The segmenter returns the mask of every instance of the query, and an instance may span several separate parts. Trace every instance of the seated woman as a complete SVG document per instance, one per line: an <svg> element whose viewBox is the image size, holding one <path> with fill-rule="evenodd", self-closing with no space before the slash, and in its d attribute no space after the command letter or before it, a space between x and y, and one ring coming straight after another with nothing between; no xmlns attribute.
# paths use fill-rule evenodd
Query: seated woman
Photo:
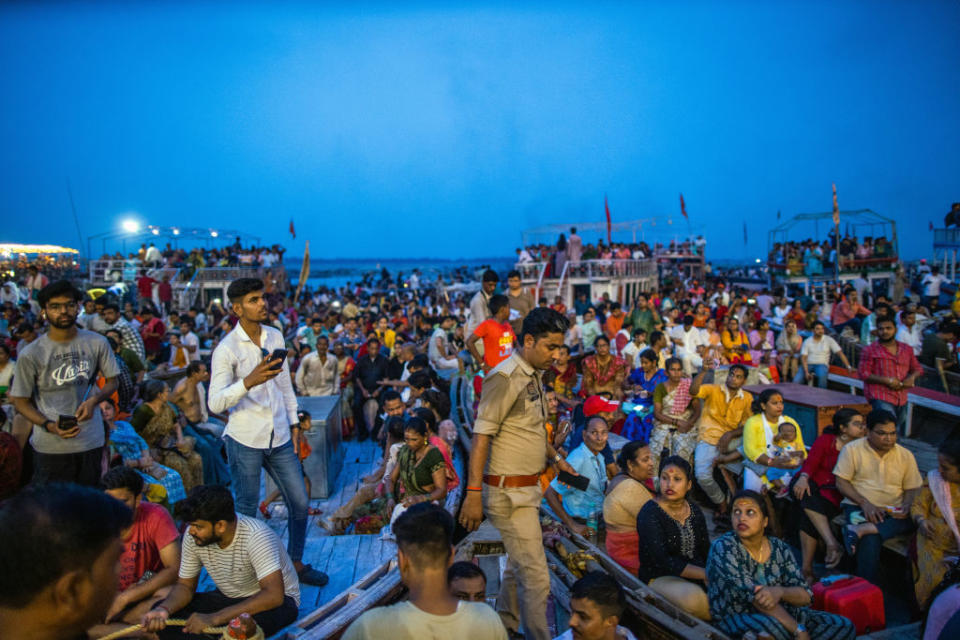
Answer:
<svg viewBox="0 0 960 640"><path fill-rule="evenodd" d="M726 327L721 334L721 341L724 349L723 354L724 359L729 363L753 364L750 355L750 345L747 336L740 328L739 320L731 313L727 319Z"/></svg>
<svg viewBox="0 0 960 640"><path fill-rule="evenodd" d="M703 584L706 577L704 568L709 548L709 539L705 519L700 509L686 498L692 487L692 469L688 462L678 456L670 456L663 461L660 473L660 492L654 500L649 501L641 508L637 517L637 529L639 542L639 564L638 577L670 602L703 620L709 620L709 606Z"/></svg>
<svg viewBox="0 0 960 640"><path fill-rule="evenodd" d="M187 497L182 479L176 471L155 461L151 455L148 444L134 429L129 423L122 421L115 421L116 409L112 400L104 400L100 405L103 422L108 431L108 442L112 450L122 459L124 466L130 467L136 470L147 485L146 495L151 502L162 502L162 499L153 499L156 492L151 487L162 487L168 505L172 506Z"/></svg>
<svg viewBox="0 0 960 640"><path fill-rule="evenodd" d="M613 399L618 400L623 397L623 382L627 374L627 365L623 359L611 353L609 339L602 334L597 336L594 344L595 354L585 357L582 364L583 373L582 394L586 396L598 395L605 392L609 394Z"/></svg>
<svg viewBox="0 0 960 640"><path fill-rule="evenodd" d="M620 434L627 439L647 442L654 427L653 417L654 393L658 385L667 380L667 373L658 367L659 355L651 349L647 349L640 353L640 366L631 372L625 386L632 389L631 400L638 407L627 413L627 417Z"/></svg>
<svg viewBox="0 0 960 640"><path fill-rule="evenodd" d="M800 522L800 539L802 555L802 573L811 585L814 581L813 564L819 537L826 545L825 565L829 569L835 568L842 558L844 548L834 535L830 524L833 518L841 513L840 503L843 497L836 488L836 481L833 471L842 448L850 442L865 435L865 418L854 409L842 408L834 413L832 426L825 428L822 434L815 440L794 484L793 492L802 510Z"/></svg>
<svg viewBox="0 0 960 640"><path fill-rule="evenodd" d="M770 328L769 322L765 317L757 321L754 329L749 333L750 351L751 359L755 364L768 366L776 364L776 351L774 347L775 341L773 332Z"/></svg>
<svg viewBox="0 0 960 640"><path fill-rule="evenodd" d="M442 455L437 448L429 444L427 424L422 418L412 417L406 421L404 429L404 445L398 450L397 461L386 483L387 507L391 522L407 508L415 504L430 501L443 505L447 489L446 466Z"/></svg>
<svg viewBox="0 0 960 640"><path fill-rule="evenodd" d="M918 526L917 545L917 564L914 568L915 590L917 601L921 608L926 606L932 591L943 579L948 567L945 558L958 555L960 551L960 530L957 525L960 520L960 439L954 437L942 442L938 452L938 468L928 472L928 486L924 487L919 497L911 506L911 516Z"/></svg>
<svg viewBox="0 0 960 640"><path fill-rule="evenodd" d="M667 450L669 455L678 455L692 465L693 461L693 453L698 440L698 430L694 428L700 416L702 407L700 401L693 401L689 393L691 379L684 376L683 363L679 358L669 358L666 363L668 379L658 385L653 394L654 412L654 428L650 437L650 446L654 469L658 469L663 450Z"/></svg>
<svg viewBox="0 0 960 640"><path fill-rule="evenodd" d="M779 539L765 536L768 517L765 501L758 493L746 489L734 497L731 510L733 530L714 541L710 549L706 569L710 609L714 625L732 638L739 638L748 633L764 633L776 640L854 640L856 633L853 623L845 617L808 608L812 595L787 544Z"/></svg>
<svg viewBox="0 0 960 640"><path fill-rule="evenodd" d="M185 490L189 492L193 487L203 484L203 468L201 456L193 450L194 444L193 438L183 436L182 425L177 420L174 410L168 403L169 388L163 381L151 380L144 383L141 395L143 401L135 410L130 422L136 431L149 445L152 458L178 472L182 478Z"/></svg>
<svg viewBox="0 0 960 640"><path fill-rule="evenodd" d="M633 574L637 574L639 567L637 521L637 516L640 510L653 497L645 484L655 475L650 450L643 442L631 441L620 450L617 460L620 471L609 483L608 492L603 503L603 518L606 525L606 536L605 547L610 557Z"/></svg>
<svg viewBox="0 0 960 640"><path fill-rule="evenodd" d="M427 406L423 406L412 411L412 415L423 419L427 427L428 443L440 452L444 459L448 493L459 486L459 478L452 459L452 453L449 443L440 437L437 431L437 414ZM426 405L426 393L435 393L434 402L438 403L446 400L448 407L449 403L444 394L429 389L423 396Z"/></svg>
<svg viewBox="0 0 960 640"><path fill-rule="evenodd" d="M800 360L800 352L802 347L803 339L798 330L798 324L792 320L785 320L784 329L777 338L775 343L781 371L781 380L792 380L799 368Z"/></svg>
<svg viewBox="0 0 960 640"><path fill-rule="evenodd" d="M768 388L760 393L753 406L755 414L746 420L743 427L743 445L744 461L743 484L745 489L760 492L774 485L767 476L768 469L779 469L796 471L801 467L802 459L799 455L782 455L782 446L776 442L780 424L786 422L793 426L795 435L792 445L795 454L806 451L799 425L792 418L783 415L784 403L782 393L774 388Z"/></svg>

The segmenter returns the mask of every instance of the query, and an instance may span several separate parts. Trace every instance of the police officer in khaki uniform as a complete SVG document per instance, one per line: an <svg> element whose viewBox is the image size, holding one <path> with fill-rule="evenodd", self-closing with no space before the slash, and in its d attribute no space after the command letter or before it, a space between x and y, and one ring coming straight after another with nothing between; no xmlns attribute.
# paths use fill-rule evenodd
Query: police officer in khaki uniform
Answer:
<svg viewBox="0 0 960 640"><path fill-rule="evenodd" d="M520 348L488 373L485 379L473 435L466 495L461 510L460 521L467 530L476 530L484 513L499 531L508 555L508 567L501 586L500 605L506 603L509 615L517 619L514 579L520 583L520 611L525 637L534 640L549 639L546 612L550 581L542 540L539 516L542 493L539 484L539 476L548 463L570 473L576 473L553 449L546 436L547 403L541 373L550 367L557 355L570 322L561 314L549 308L535 308L524 319L519 339Z"/></svg>

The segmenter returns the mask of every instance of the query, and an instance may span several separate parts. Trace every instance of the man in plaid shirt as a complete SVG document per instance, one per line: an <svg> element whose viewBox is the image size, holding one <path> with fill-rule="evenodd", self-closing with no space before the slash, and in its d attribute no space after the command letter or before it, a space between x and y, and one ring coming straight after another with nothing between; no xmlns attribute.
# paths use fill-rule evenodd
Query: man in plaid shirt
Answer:
<svg viewBox="0 0 960 640"><path fill-rule="evenodd" d="M905 435L907 411L907 390L914 386L915 379L922 374L923 370L910 346L896 340L897 327L892 316L884 316L877 319L876 326L878 341L864 348L859 362L858 373L864 384L864 395L874 409L881 409L893 413L897 418L897 426L898 434Z"/></svg>

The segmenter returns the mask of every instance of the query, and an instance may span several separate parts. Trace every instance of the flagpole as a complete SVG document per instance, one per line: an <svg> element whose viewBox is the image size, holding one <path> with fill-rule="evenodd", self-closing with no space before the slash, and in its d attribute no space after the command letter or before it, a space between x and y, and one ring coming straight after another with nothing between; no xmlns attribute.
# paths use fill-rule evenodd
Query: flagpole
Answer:
<svg viewBox="0 0 960 640"><path fill-rule="evenodd" d="M840 257L839 250L840 246L839 233L839 210L835 182L832 186L833 194L833 220L835 228L835 257L834 261L835 281L835 286L839 289L840 284L839 277L839 265Z"/></svg>

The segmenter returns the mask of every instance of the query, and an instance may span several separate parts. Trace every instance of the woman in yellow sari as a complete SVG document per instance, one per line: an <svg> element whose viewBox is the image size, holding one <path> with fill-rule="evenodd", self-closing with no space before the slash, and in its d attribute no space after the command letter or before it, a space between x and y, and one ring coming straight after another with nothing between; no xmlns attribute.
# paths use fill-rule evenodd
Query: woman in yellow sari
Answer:
<svg viewBox="0 0 960 640"><path fill-rule="evenodd" d="M928 486L924 487L919 497L911 506L911 516L918 526L917 545L917 563L914 567L915 591L918 604L924 609L933 590L943 578L948 568L945 559L960 554L960 530L957 525L960 520L960 438L949 438L940 447L938 453L938 469L929 471Z"/></svg>
<svg viewBox="0 0 960 640"><path fill-rule="evenodd" d="M746 333L741 330L739 320L731 314L728 316L726 328L721 335L721 339L724 350L724 358L730 363L752 364L750 352L750 344Z"/></svg>

